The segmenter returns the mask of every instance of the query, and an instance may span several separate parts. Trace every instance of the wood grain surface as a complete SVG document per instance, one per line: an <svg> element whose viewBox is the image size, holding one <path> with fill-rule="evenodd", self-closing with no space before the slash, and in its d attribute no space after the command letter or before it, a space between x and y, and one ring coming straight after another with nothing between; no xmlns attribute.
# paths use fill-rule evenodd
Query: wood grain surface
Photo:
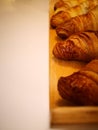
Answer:
<svg viewBox="0 0 98 130"><path fill-rule="evenodd" d="M60 76L67 76L77 71L85 65L86 63L75 61L65 61L57 59L53 56L52 51L54 46L59 39L56 34L55 29L52 29L49 25L49 87L50 93L49 91L50 101L50 109L51 125L62 125L72 123L98 123L98 107L90 107L76 106L76 105L62 99L59 95L57 88L57 83ZM53 10L54 4L57 0L50 0L49 3L49 21L54 12ZM49 23L50 25L50 20Z"/></svg>

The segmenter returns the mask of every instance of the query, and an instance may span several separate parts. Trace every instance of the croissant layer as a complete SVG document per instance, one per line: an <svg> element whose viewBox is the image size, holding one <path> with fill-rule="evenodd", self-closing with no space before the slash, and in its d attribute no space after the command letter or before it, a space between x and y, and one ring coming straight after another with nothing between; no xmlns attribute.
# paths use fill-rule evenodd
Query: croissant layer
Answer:
<svg viewBox="0 0 98 130"><path fill-rule="evenodd" d="M94 71L92 69L90 70L87 69L89 65L90 67L91 65L91 69L92 68L92 64L95 64L97 68L98 64L98 60L93 60L92 62L88 64L88 66L84 67L84 69L79 70L81 71L76 72L69 76L65 77L60 77L58 81L58 89L59 93L62 98L70 101L76 104L81 105L98 105L98 68L96 72L95 73L96 68Z"/></svg>
<svg viewBox="0 0 98 130"><path fill-rule="evenodd" d="M98 6L98 1L94 0L88 1L90 0L86 0L86 1L80 4L69 9L65 9L64 7L60 8L57 9L54 14L51 18L50 23L53 28L54 28L63 23L67 21L76 16L88 13L91 9L93 9L97 4Z"/></svg>
<svg viewBox="0 0 98 130"><path fill-rule="evenodd" d="M66 9L68 9L77 5L78 5L83 2L87 0L59 0L55 3L54 8L54 10L58 10L56 9L63 7Z"/></svg>
<svg viewBox="0 0 98 130"><path fill-rule="evenodd" d="M98 29L98 6L95 7L95 8L90 11L86 14L78 16L75 17L70 19L69 21L65 22L64 23L59 25L56 29L56 32L58 36L62 38L66 38L75 33L86 31L97 31Z"/></svg>
<svg viewBox="0 0 98 130"><path fill-rule="evenodd" d="M57 42L53 49L53 55L57 58L65 60L71 60L86 61L86 62L91 61L91 60L96 58L97 56L98 58L98 32L94 31L90 32L84 32L76 34L74 34L67 39L65 40L63 40L59 42Z"/></svg>

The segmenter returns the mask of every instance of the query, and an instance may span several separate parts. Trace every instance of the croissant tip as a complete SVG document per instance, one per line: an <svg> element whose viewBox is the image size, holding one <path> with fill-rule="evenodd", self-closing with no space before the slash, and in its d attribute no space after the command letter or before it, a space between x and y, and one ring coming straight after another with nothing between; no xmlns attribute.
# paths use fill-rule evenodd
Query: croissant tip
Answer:
<svg viewBox="0 0 98 130"><path fill-rule="evenodd" d="M54 11L58 10L57 9L56 5L55 7L54 5Z"/></svg>
<svg viewBox="0 0 98 130"><path fill-rule="evenodd" d="M50 24L50 25L52 29L56 29L56 25L53 19L51 17Z"/></svg>
<svg viewBox="0 0 98 130"><path fill-rule="evenodd" d="M62 39L67 39L68 38L67 35L64 34L64 33L60 33L60 32L56 34Z"/></svg>
<svg viewBox="0 0 98 130"><path fill-rule="evenodd" d="M51 25L51 28L53 29L57 28L53 25Z"/></svg>
<svg viewBox="0 0 98 130"><path fill-rule="evenodd" d="M63 31L60 27L59 29L59 25L56 29L56 34L62 39L67 39L68 37L65 31Z"/></svg>
<svg viewBox="0 0 98 130"><path fill-rule="evenodd" d="M57 87L60 94L60 91L62 87L62 81L64 77L60 77L58 80Z"/></svg>
<svg viewBox="0 0 98 130"><path fill-rule="evenodd" d="M61 88L63 80L65 83L66 78L65 80L65 77L60 77L58 80L58 85L57 83L58 89L59 90Z"/></svg>

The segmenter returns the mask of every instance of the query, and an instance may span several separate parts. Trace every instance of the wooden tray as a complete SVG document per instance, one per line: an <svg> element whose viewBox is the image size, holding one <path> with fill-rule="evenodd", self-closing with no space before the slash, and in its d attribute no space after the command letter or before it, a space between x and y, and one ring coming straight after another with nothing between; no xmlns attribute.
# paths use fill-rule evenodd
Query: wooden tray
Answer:
<svg viewBox="0 0 98 130"><path fill-rule="evenodd" d="M75 106L75 105L70 103L70 102L64 100L59 96L57 88L57 83L60 76L67 76L77 71L85 65L86 64L82 62L70 61L65 61L59 60L54 57L52 53L53 48L56 43L58 39L56 33L54 29L51 29L51 27L49 27L49 78L50 100L50 112L51 122L50 120L51 125L63 125L67 124L84 123L98 123L98 107ZM58 0L50 0L49 11L49 19L53 13L53 9L54 3ZM49 22L50 24L50 21Z"/></svg>

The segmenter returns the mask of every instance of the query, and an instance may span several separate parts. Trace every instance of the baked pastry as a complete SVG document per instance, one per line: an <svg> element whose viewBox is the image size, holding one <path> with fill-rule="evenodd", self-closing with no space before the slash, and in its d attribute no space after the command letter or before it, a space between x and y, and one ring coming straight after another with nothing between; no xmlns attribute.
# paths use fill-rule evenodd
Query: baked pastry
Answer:
<svg viewBox="0 0 98 130"><path fill-rule="evenodd" d="M76 72L69 76L65 77L60 77L58 81L58 91L61 97L64 99L76 104L77 105L98 105L98 59L94 59L96 60L93 60L89 63L82 69L80 71Z"/></svg>
<svg viewBox="0 0 98 130"><path fill-rule="evenodd" d="M98 56L98 31L89 31L91 32L87 31L89 32L83 32L76 34L71 35L70 37L65 40L61 40L56 43L53 49L53 53L55 57L60 59L67 60L74 60L83 61L87 62L90 61Z"/></svg>
<svg viewBox="0 0 98 130"><path fill-rule="evenodd" d="M56 9L63 7L67 9L68 9L77 5L78 5L83 2L87 0L59 0L55 3L54 8L54 10L58 10Z"/></svg>
<svg viewBox="0 0 98 130"><path fill-rule="evenodd" d="M97 31L98 29L98 6L95 7L95 8L91 10L86 14L74 17L75 18L72 18L68 21L60 25L56 28L56 32L58 36L62 38L63 36L63 38L67 38L68 37L74 33L86 31L90 30Z"/></svg>
<svg viewBox="0 0 98 130"><path fill-rule="evenodd" d="M53 28L55 28L59 25L67 21L76 16L88 13L91 9L93 9L97 4L98 6L98 0L97 1L95 0L86 0L86 1L78 5L68 9L64 8L66 7L59 8L57 9L51 18L50 23Z"/></svg>

